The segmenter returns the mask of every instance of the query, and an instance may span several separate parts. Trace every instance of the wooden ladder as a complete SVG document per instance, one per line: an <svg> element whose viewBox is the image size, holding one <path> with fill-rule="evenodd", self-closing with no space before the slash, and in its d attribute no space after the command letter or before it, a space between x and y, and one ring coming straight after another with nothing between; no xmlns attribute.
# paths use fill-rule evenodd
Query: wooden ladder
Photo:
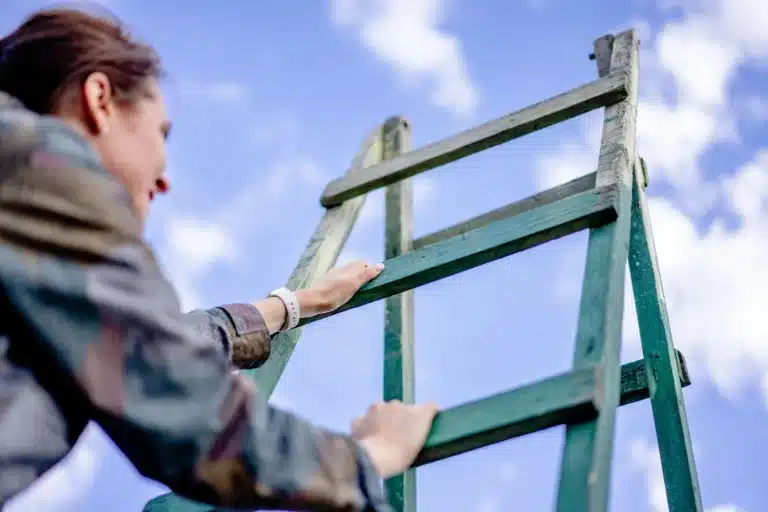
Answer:
<svg viewBox="0 0 768 512"><path fill-rule="evenodd" d="M412 289L584 229L590 230L572 371L439 412L424 447L413 466L420 466L505 440L564 424L566 429L556 506L558 512L605 512L608 508L616 407L650 397L670 512L702 512L701 501L681 388L690 384L683 357L673 346L645 198L646 167L636 150L636 129L639 44L634 29L596 39L591 57L597 62L599 78L587 84L412 152L410 124L400 117L391 118L369 135L346 175L327 184L320 200L326 211L286 286L292 289L306 286L333 266L359 214L367 192L386 186L386 265L382 274L362 288L338 313L382 299L386 300L384 344L384 399L414 400L413 315ZM606 108L597 171L419 239L412 240L412 195L410 177L601 107ZM243 372L256 380L262 393L271 394L297 343L303 325L331 315L304 320L299 327L275 337L271 356L262 368ZM620 366L620 348L624 302L625 266L629 263L644 359ZM412 469L385 482L391 503L398 512L416 511L416 477ZM167 494L148 502L144 512L184 512L220 510Z"/></svg>

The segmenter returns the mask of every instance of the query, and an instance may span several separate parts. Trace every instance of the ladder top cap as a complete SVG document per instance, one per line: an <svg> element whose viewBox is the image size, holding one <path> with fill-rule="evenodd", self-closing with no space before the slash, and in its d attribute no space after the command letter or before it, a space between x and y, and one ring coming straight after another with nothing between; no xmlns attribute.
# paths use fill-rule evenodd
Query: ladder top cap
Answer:
<svg viewBox="0 0 768 512"><path fill-rule="evenodd" d="M386 119L382 126L384 130L390 130L395 128L399 125L406 129L410 129L410 123L405 116L399 115L395 115Z"/></svg>

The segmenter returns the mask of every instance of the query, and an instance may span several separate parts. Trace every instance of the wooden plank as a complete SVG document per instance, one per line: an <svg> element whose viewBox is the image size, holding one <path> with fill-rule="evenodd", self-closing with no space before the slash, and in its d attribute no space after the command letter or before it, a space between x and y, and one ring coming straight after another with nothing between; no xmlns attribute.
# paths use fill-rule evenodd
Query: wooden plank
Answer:
<svg viewBox="0 0 768 512"><path fill-rule="evenodd" d="M595 185L596 173L593 172L570 181L564 184L549 189L502 207L472 218L463 222L424 236L413 241L413 249L419 249L439 241L453 237L484 226L493 222L507 218L544 205L555 202L573 195L593 189Z"/></svg>
<svg viewBox="0 0 768 512"><path fill-rule="evenodd" d="M385 267L381 274L361 288L349 302L334 312L302 320L300 326L421 286L576 232L583 229L603 226L614 221L618 210L616 188L611 186L595 189L534 209L414 251L410 251L398 257L385 261Z"/></svg>
<svg viewBox="0 0 768 512"><path fill-rule="evenodd" d="M289 289L294 290L307 287L317 278L323 275L334 266L340 253L343 248L354 225L365 200L365 195L345 202L340 206L327 210L317 226L286 285ZM256 370L245 370L256 381L259 391L268 396L272 393L293 352L301 336L301 329L297 328L286 332L280 333L273 337L271 354L267 361ZM363 143L359 152L354 158L350 174L359 173L382 160L382 136L383 124L372 131Z"/></svg>
<svg viewBox="0 0 768 512"><path fill-rule="evenodd" d="M326 187L321 197L321 204L325 207L331 207L356 196L393 183L495 146L604 106L611 105L625 98L627 94L628 75L622 72L612 74L484 124L372 167L364 174L348 175L330 182Z"/></svg>
<svg viewBox="0 0 768 512"><path fill-rule="evenodd" d="M483 399L457 406L438 413L423 450L415 461L414 466L420 466L505 440L518 437L566 423L595 417L600 402L596 398L599 389L598 374L594 369L584 368ZM621 391L620 406L648 398L649 393L645 362L638 360L621 366ZM679 378L681 387L691 384L684 371ZM681 363L684 365L682 355L678 353Z"/></svg>
<svg viewBox="0 0 768 512"><path fill-rule="evenodd" d="M641 401L649 398L650 394L645 360L641 359L623 365L621 371L621 387L620 406L626 405ZM688 387L691 383L690 375L687 368L687 364L682 353L675 349L675 354L677 362L679 382L681 387Z"/></svg>
<svg viewBox="0 0 768 512"><path fill-rule="evenodd" d="M286 286L291 290L308 286L313 280L326 272L334 265L352 229L365 200L365 195L355 198L325 212L292 274ZM267 397L271 395L295 348L301 335L301 328L274 335L270 357L259 370L245 369L240 371L256 381L260 393ZM175 494L165 494L150 501L145 505L144 512L200 512L214 509L185 499ZM364 168L381 161L382 146L381 142L382 128L380 125L369 134L352 163L350 173L360 172Z"/></svg>
<svg viewBox="0 0 768 512"><path fill-rule="evenodd" d="M635 124L637 105L637 64L638 42L633 29L621 33L614 38L610 62L611 73L622 71L629 75L628 96L623 102L606 108L596 182L597 186L616 185L619 196L618 218L615 223L590 231L585 274L582 291L574 358L574 369L600 365L601 370L599 382L601 392L600 414L593 420L568 426L565 437L556 509L560 512L606 512L608 508L616 412L620 396L620 352L624 299L625 268L627 264L631 205L631 178L635 155Z"/></svg>
<svg viewBox="0 0 768 512"><path fill-rule="evenodd" d="M577 416L582 413L594 416L596 404L593 393L587 392L587 387L596 384L593 370L587 369L575 374L565 374L477 401L464 404L439 412L423 449L412 467L424 465L469 451L473 449L559 425L568 421L566 410L575 410ZM641 359L623 365L621 369L621 394L620 405L625 405L649 398L648 380L645 361ZM217 512L212 506L195 503L173 495L166 495L154 499L143 512ZM679 351L675 351L680 366L679 379L682 388L691 384L683 356ZM547 405L540 407L536 401L540 397Z"/></svg>
<svg viewBox="0 0 768 512"><path fill-rule="evenodd" d="M643 165L638 159L635 169L632 216L629 251L629 266L644 357L646 361L647 378L651 381L650 395L666 490L667 501L670 512L702 512L703 508L679 374L672 337L652 233L651 223L645 199Z"/></svg>
<svg viewBox="0 0 768 512"><path fill-rule="evenodd" d="M588 419L596 416L598 407L596 370L592 368L584 368L552 377L502 393L464 404L439 412L435 418L424 448L415 461L414 466L426 464L508 439L521 436L568 422Z"/></svg>
<svg viewBox="0 0 768 512"><path fill-rule="evenodd" d="M415 397L413 291L407 291L385 299L383 373L383 399L386 401L398 399L405 403L413 403ZM404 180L385 188L385 260L401 256L411 249L413 224L412 213L413 208L412 185L410 180ZM416 512L416 471L412 469L384 481L389 501L396 512ZM410 125L403 119L396 118L384 125L382 138L383 142L383 160L388 160L411 149L412 139Z"/></svg>

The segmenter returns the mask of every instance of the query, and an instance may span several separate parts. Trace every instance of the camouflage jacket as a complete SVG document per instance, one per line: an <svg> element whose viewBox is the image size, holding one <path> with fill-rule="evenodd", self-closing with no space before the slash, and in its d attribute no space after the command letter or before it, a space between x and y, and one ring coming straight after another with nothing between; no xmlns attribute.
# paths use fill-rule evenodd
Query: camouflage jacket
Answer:
<svg viewBox="0 0 768 512"><path fill-rule="evenodd" d="M240 304L182 314L176 295L142 237L141 227L124 188L103 169L96 154L82 138L55 118L35 115L0 92L0 505L65 456L90 420L98 423L143 475L166 485L181 496L218 506L259 509L366 511L389 511L379 479L364 451L349 437L318 428L296 416L268 405L249 377L233 374L230 357L240 343L254 361L263 362L269 354L270 338L262 317L252 305Z"/></svg>

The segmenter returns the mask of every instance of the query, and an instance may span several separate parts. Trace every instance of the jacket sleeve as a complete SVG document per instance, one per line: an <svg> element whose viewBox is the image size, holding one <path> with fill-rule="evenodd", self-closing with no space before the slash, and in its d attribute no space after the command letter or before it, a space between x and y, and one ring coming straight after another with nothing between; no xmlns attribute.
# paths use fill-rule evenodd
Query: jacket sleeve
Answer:
<svg viewBox="0 0 768 512"><path fill-rule="evenodd" d="M191 327L199 337L209 339L215 346L220 347L225 355L237 369L251 369L260 367L270 357L272 340L267 327L259 311L252 304L238 303L220 306L209 309L199 309L191 311L184 316L185 323Z"/></svg>
<svg viewBox="0 0 768 512"><path fill-rule="evenodd" d="M141 227L124 189L100 167L98 158L81 138L54 120L19 109L0 111L0 328L10 334L14 359L31 371L65 411L85 412L100 425L143 475L165 484L180 495L217 506L242 508L359 511L391 511L370 460L352 438L316 427L294 415L268 405L246 376L232 374L225 352L186 323L175 294L141 236Z"/></svg>

